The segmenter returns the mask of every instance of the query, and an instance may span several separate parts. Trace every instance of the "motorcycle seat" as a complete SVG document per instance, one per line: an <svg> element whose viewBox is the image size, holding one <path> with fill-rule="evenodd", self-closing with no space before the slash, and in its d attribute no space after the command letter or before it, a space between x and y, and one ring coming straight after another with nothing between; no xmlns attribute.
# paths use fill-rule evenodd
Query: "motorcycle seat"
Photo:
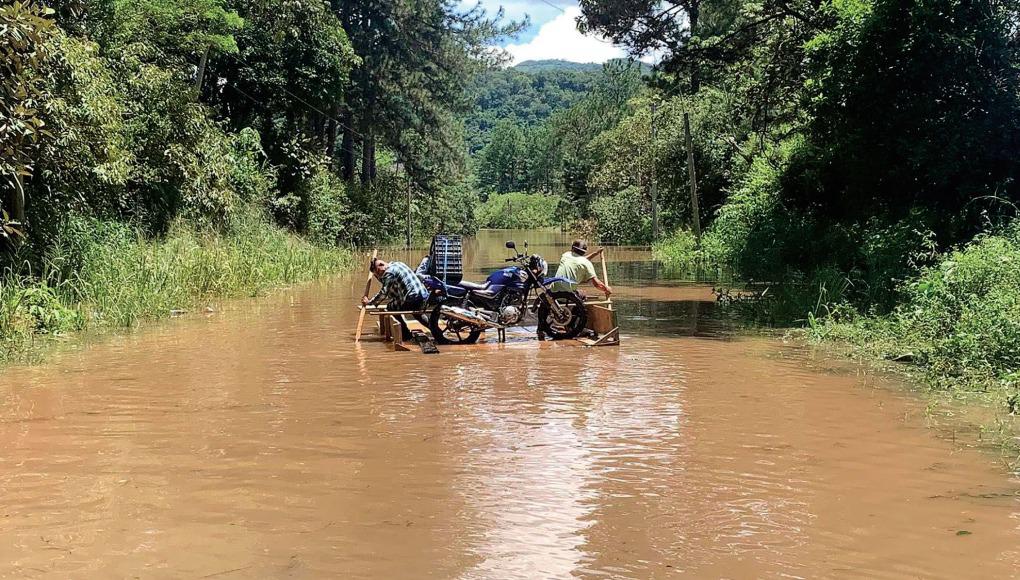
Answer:
<svg viewBox="0 0 1020 580"><path fill-rule="evenodd" d="M488 283L480 284L475 283L464 280L462 280L459 285L464 288L468 290L477 291L483 291L488 289L489 285Z"/></svg>

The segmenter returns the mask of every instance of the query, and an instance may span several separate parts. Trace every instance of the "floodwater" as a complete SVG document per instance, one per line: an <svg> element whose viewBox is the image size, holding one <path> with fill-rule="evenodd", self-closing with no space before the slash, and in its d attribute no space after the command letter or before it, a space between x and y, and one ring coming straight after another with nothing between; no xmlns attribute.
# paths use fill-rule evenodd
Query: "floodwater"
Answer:
<svg viewBox="0 0 1020 580"><path fill-rule="evenodd" d="M925 427L924 406L880 376L774 340L741 337L714 310L709 288L671 283L643 251L612 249L609 269L623 328L622 346L589 349L561 344L518 343L484 348L447 348L438 356L394 352L375 340L351 343L364 274L232 304L225 311L163 323L60 355L44 366L8 368L0 377L0 578L582 578L761 577L990 578L1020 575L1020 483L990 456L958 446ZM506 232L485 232L467 244L473 276L500 264ZM555 262L566 241L560 234L530 232L532 247Z"/></svg>

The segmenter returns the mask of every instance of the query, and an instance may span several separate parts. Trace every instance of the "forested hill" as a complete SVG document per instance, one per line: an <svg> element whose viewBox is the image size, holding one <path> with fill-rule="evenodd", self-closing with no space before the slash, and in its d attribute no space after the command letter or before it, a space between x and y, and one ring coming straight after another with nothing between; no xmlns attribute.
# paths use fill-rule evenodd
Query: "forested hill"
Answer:
<svg viewBox="0 0 1020 580"><path fill-rule="evenodd" d="M468 143L471 152L475 153L488 143L490 133L497 123L504 120L509 120L523 126L536 125L547 119L555 111L569 108L587 93L600 75L602 65L594 63L577 63L559 60L543 60L539 61L526 61L513 67L490 71L480 75L476 81L477 108L466 120Z"/></svg>
<svg viewBox="0 0 1020 580"><path fill-rule="evenodd" d="M598 63L581 63L557 59L549 59L545 60L533 60L525 61L513 66L512 70L532 73L546 71L567 71L596 72L602 69L602 65Z"/></svg>

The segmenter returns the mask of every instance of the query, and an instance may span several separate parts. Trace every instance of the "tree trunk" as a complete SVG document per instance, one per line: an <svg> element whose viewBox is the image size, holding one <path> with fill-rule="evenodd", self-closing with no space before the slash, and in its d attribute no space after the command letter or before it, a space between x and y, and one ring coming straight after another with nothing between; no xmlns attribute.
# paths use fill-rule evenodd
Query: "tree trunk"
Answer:
<svg viewBox="0 0 1020 580"><path fill-rule="evenodd" d="M700 212L697 188L697 181L695 168L693 146L690 128L689 114L685 112L683 115L685 143L687 148L687 161L689 177L690 193L692 212L692 227L697 241L700 245L701 230L700 221Z"/></svg>
<svg viewBox="0 0 1020 580"><path fill-rule="evenodd" d="M375 176L375 136L366 130L363 135L362 152L361 178L361 183L366 185L372 182Z"/></svg>
<svg viewBox="0 0 1020 580"><path fill-rule="evenodd" d="M345 181L349 181L353 180L355 171L355 136L351 128L353 124L353 115L349 107L345 106L342 114L343 134L341 144L341 173L342 177Z"/></svg>
<svg viewBox="0 0 1020 580"><path fill-rule="evenodd" d="M328 121L326 131L326 155L332 159L336 150L336 142L339 129L337 120L340 114L339 106L334 106L331 112L331 117Z"/></svg>
<svg viewBox="0 0 1020 580"><path fill-rule="evenodd" d="M14 178L14 192L12 198L12 212L10 216L13 220L18 222L24 225L25 219L25 210L26 202L24 190L20 175L15 172L13 176Z"/></svg>
<svg viewBox="0 0 1020 580"><path fill-rule="evenodd" d="M700 14L700 1L695 0L691 2L689 10L689 20L691 35L692 37L697 34ZM695 94L699 92L701 83L699 67L696 59L691 59L690 79L691 85L691 93Z"/></svg>

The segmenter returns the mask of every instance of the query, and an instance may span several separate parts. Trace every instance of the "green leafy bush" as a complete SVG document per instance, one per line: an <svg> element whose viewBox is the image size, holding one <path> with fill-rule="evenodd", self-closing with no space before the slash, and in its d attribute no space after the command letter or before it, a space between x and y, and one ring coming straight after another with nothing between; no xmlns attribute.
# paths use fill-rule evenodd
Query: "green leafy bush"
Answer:
<svg viewBox="0 0 1020 580"><path fill-rule="evenodd" d="M648 244L651 240L651 227L650 218L645 208L645 201L639 188L632 186L611 194L599 196L591 205L591 215L596 223L596 238L601 242L619 244Z"/></svg>
<svg viewBox="0 0 1020 580"><path fill-rule="evenodd" d="M902 304L889 314L882 316L862 316L851 309L841 308L813 321L810 331L815 338L845 340L870 353L889 358L908 358L921 366L933 386L954 390L985 390L1003 389L1012 397L1020 386L1020 294L1020 224L994 235L984 233L965 246L940 256L937 261L901 285Z"/></svg>
<svg viewBox="0 0 1020 580"><path fill-rule="evenodd" d="M352 243L354 236L349 228L352 220L350 218L351 204L346 192L345 184L329 171L320 171L308 182L308 206L307 227L310 238L317 243L329 246L338 246Z"/></svg>
<svg viewBox="0 0 1020 580"><path fill-rule="evenodd" d="M531 194L514 192L505 194L493 194L477 208L476 213L479 225L484 228L515 229L556 226L560 201L559 197L537 193Z"/></svg>
<svg viewBox="0 0 1020 580"><path fill-rule="evenodd" d="M943 377L972 373L1000 377L1020 369L1020 228L1015 227L1005 235L980 236L968 245L947 255L936 265L926 269L905 287L906 302L895 314L904 334L917 343L923 361L934 374Z"/></svg>

